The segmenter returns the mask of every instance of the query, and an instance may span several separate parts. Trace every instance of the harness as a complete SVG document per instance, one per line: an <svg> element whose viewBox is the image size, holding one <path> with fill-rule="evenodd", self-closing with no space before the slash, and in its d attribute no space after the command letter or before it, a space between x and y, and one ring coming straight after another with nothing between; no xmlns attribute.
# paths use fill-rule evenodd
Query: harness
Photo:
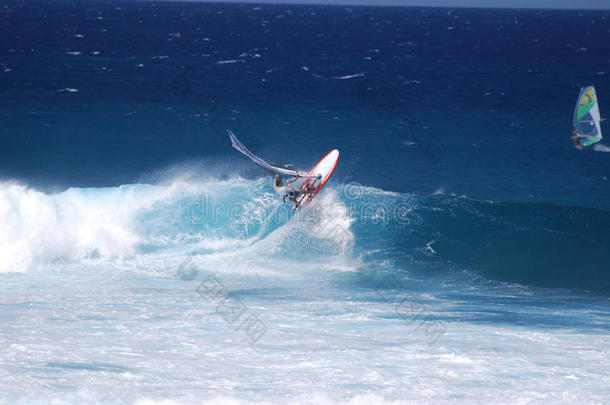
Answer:
<svg viewBox="0 0 610 405"><path fill-rule="evenodd" d="M307 178L307 182L303 185L302 190L296 190L291 183L299 179L300 177L298 169L291 164L287 164L271 162L267 162L271 165L278 167L282 167L296 171L296 176L291 176L290 178L286 178L286 184L290 189L289 193L283 196L283 202L285 203L286 198L292 199L295 203L295 210L299 206L305 201L311 200L313 192L314 194L316 183L320 180L315 178L313 182L311 182Z"/></svg>

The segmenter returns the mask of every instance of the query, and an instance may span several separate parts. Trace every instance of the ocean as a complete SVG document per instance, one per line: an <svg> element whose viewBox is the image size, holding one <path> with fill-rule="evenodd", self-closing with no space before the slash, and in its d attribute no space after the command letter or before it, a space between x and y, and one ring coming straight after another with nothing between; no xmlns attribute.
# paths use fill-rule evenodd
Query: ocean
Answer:
<svg viewBox="0 0 610 405"><path fill-rule="evenodd" d="M238 404L607 403L610 395L610 155L604 141L586 150L574 150L570 140L573 109L582 86L596 86L602 117L610 107L610 11L369 7L121 1L3 1L0 5L0 362L0 404ZM295 212L274 193L272 178L232 148L225 129L231 129L250 150L266 159L310 170L330 149L340 149L339 165L327 186L311 204Z"/></svg>

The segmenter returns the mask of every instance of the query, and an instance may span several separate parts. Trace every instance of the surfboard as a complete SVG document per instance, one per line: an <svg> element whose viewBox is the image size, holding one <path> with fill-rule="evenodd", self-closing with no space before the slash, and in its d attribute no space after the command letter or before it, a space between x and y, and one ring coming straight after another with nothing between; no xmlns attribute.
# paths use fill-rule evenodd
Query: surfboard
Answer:
<svg viewBox="0 0 610 405"><path fill-rule="evenodd" d="M309 203L324 187L334 172L338 163L340 153L337 149L333 149L324 157L316 165L309 174L320 177L317 179L308 179L304 181L301 190L304 194L302 199L297 203L300 205L304 202Z"/></svg>

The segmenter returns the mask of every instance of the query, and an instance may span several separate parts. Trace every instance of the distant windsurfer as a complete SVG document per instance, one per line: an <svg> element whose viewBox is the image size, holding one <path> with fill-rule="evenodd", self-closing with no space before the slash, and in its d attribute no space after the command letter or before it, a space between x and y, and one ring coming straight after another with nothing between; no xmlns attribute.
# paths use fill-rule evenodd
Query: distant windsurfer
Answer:
<svg viewBox="0 0 610 405"><path fill-rule="evenodd" d="M579 140L582 139L588 139L591 137L586 135L581 135L577 134L575 130L573 130L571 139L575 148L579 149L583 149L584 147L580 144Z"/></svg>
<svg viewBox="0 0 610 405"><path fill-rule="evenodd" d="M594 86L588 86L581 89L574 109L573 120L572 124L573 128L571 139L575 148L582 150L600 141L602 137L600 122L601 122L599 107Z"/></svg>

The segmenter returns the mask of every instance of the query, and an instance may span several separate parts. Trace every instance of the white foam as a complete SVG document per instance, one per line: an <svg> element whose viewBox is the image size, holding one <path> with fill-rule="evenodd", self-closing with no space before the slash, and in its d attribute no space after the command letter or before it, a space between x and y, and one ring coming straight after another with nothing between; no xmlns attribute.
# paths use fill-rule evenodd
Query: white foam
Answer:
<svg viewBox="0 0 610 405"><path fill-rule="evenodd" d="M115 193L97 196L86 190L71 189L57 194L46 194L18 184L0 183L0 227L4 230L0 236L0 273L13 272L24 272L41 264L59 261L71 261L89 257L122 257L133 255L139 238L129 227L130 216L136 211L132 205L142 204L135 199L117 198L116 194L123 194L125 190L115 189Z"/></svg>
<svg viewBox="0 0 610 405"><path fill-rule="evenodd" d="M199 399L189 400L190 399L172 400L157 400L148 398L139 400L133 405L167 405L190 404L217 405L247 405L258 404L262 405L273 404L302 405L335 405L339 404L356 405L393 405L405 403L401 401L387 399L380 395L370 394L363 394L354 396L348 399L342 400L333 399L329 394L321 393L315 393L298 398L269 401L252 401L237 397L221 396L203 400Z"/></svg>
<svg viewBox="0 0 610 405"><path fill-rule="evenodd" d="M57 262L74 262L89 258L99 258L122 259L135 256L140 243L144 242L137 230L137 215L162 200L175 198L184 193L200 192L204 186L177 181L161 186L133 185L110 188L72 188L59 193L47 194L16 183L0 182L0 228L4 229L0 236L0 273L13 272L24 272L46 264Z"/></svg>
<svg viewBox="0 0 610 405"><path fill-rule="evenodd" d="M359 73L355 74L341 76L337 76L333 77L334 79L345 80L354 78L359 77L363 77L364 75L364 73Z"/></svg>
<svg viewBox="0 0 610 405"><path fill-rule="evenodd" d="M350 215L347 207L339 199L335 190L326 190L324 194L320 195L317 199L313 201L311 209L315 220L307 227L310 234L322 239L330 241L343 253L353 246L354 240L354 236L350 229L351 225L354 221ZM307 211L302 212L307 213Z"/></svg>
<svg viewBox="0 0 610 405"><path fill-rule="evenodd" d="M225 239L213 242L218 248L210 252L202 252L194 257L194 262L198 268L211 269L218 273L248 275L269 276L277 279L292 278L307 268L316 269L324 268L337 270L348 267L344 262L354 242L354 236L350 230L351 219L345 206L340 203L333 191L328 189L317 205L313 203L302 208L294 215L286 215L289 208L277 201L277 197L271 194L263 195L260 199L246 202L240 211L244 213L243 220L249 220L251 224L262 221L262 226L257 234L246 240L229 241ZM210 241L200 243L199 247L209 246ZM242 227L241 217L233 223ZM291 251L290 255L282 255L287 251ZM279 260L269 260L276 256ZM265 218L260 216L266 212Z"/></svg>
<svg viewBox="0 0 610 405"><path fill-rule="evenodd" d="M450 353L452 354L444 354L440 356L440 360L446 362L460 364L474 364L475 362L471 359L466 356L461 355L457 355L454 353Z"/></svg>
<svg viewBox="0 0 610 405"><path fill-rule="evenodd" d="M138 184L107 188L72 188L55 194L47 194L16 183L0 183L0 227L4 231L0 236L0 273L24 272L54 263L73 263L85 260L119 260L136 259L140 262L151 260L157 262L168 255L173 266L187 255L195 252L200 265L236 274L251 272L253 267L259 269L261 274L273 275L281 269L266 266L269 252L291 246L295 238L307 239L310 249L318 249L322 255L331 247L330 255L348 251L354 240L350 227L352 221L347 210L332 189L327 190L309 205L293 216L288 205L282 205L275 194L264 188L271 186L264 180L249 181L239 178L224 181L212 180L196 182L183 178L178 178L155 185ZM142 246L149 246L146 255L141 252Z"/></svg>
<svg viewBox="0 0 610 405"><path fill-rule="evenodd" d="M598 152L610 152L610 147L599 143L598 143L593 146L593 150L594 150Z"/></svg>
<svg viewBox="0 0 610 405"><path fill-rule="evenodd" d="M231 60L222 60L217 62L217 64L221 65L224 64L230 64L242 62L244 61L240 59L233 59Z"/></svg>

